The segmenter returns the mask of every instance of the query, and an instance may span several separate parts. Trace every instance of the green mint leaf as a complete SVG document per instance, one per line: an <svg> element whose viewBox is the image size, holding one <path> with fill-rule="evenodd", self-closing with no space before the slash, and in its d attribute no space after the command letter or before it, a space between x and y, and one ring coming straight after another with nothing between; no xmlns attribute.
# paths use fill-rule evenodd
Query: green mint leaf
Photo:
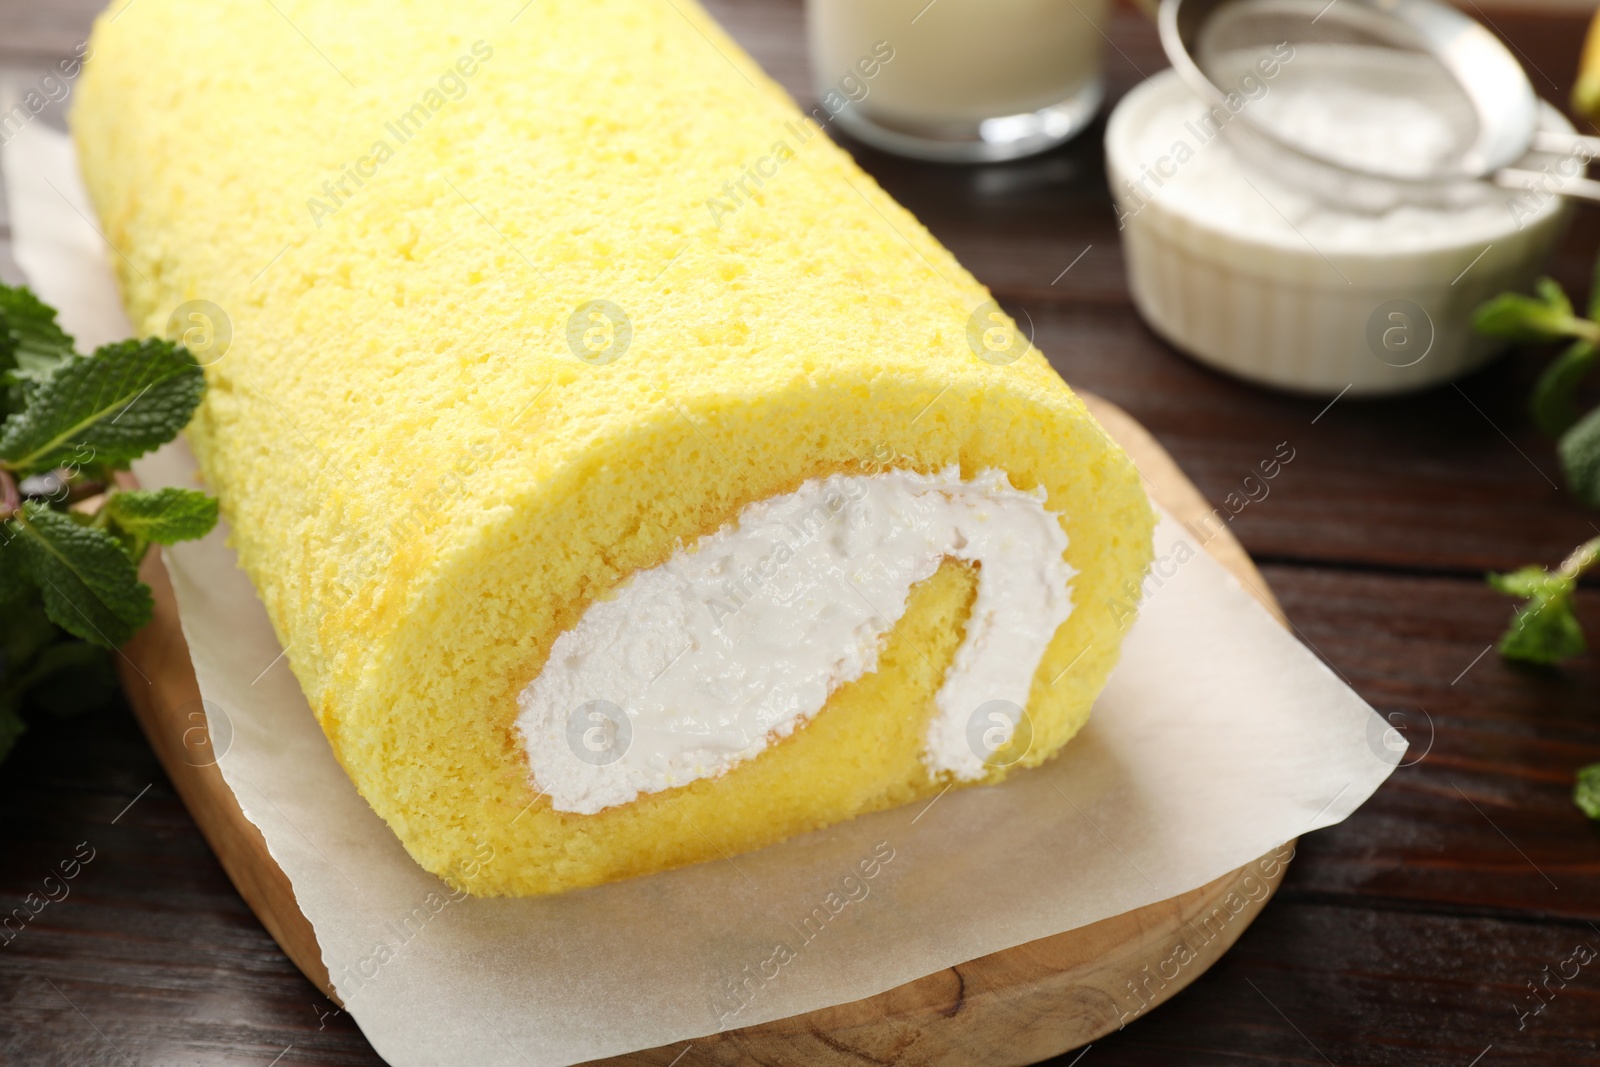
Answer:
<svg viewBox="0 0 1600 1067"><path fill-rule="evenodd" d="M1588 818L1600 820L1600 763L1586 765L1578 771L1573 792L1573 800L1576 805Z"/></svg>
<svg viewBox="0 0 1600 1067"><path fill-rule="evenodd" d="M1511 624L1502 636L1498 646L1502 655L1509 659L1542 664L1552 664L1585 651L1584 636L1573 610L1573 594L1577 579L1536 566L1529 566L1504 574L1490 574L1487 581L1496 591L1527 600L1515 613Z"/></svg>
<svg viewBox="0 0 1600 1067"><path fill-rule="evenodd" d="M114 647L127 641L153 614L151 591L139 581L135 566L114 537L101 530L81 524L66 515L32 503L10 525L17 530L16 546L22 550L32 578L40 591L48 618L70 633L104 647Z"/></svg>
<svg viewBox="0 0 1600 1067"><path fill-rule="evenodd" d="M1600 359L1600 350L1588 341L1579 340L1575 342L1545 368L1534 388L1530 403L1532 414L1541 431L1551 437L1557 437L1571 427L1578 417L1575 404L1575 396L1578 385Z"/></svg>
<svg viewBox="0 0 1600 1067"><path fill-rule="evenodd" d="M7 386L0 394L0 414L25 408L34 384L51 369L75 354L73 339L56 324L54 310L40 302L27 288L0 285L0 386Z"/></svg>
<svg viewBox="0 0 1600 1067"><path fill-rule="evenodd" d="M39 301L26 287L13 287L0 284L0 320L6 328L0 339L0 367L18 372L18 377L35 377L74 355L74 339L62 330L56 322L56 311Z"/></svg>
<svg viewBox="0 0 1600 1067"><path fill-rule="evenodd" d="M124 531L145 542L154 542L166 545L203 537L214 527L218 516L218 502L201 491L172 487L151 491L129 490L113 492L103 505L108 509L111 521Z"/></svg>
<svg viewBox="0 0 1600 1067"><path fill-rule="evenodd" d="M16 528L9 524L0 524L0 608L5 608L32 591L34 586L28 575L23 551L16 545ZM0 674L5 668L0 664Z"/></svg>
<svg viewBox="0 0 1600 1067"><path fill-rule="evenodd" d="M1502 636L1498 648L1506 658L1549 665L1582 653L1586 647L1582 630L1574 612L1574 600L1579 577L1600 562L1600 536L1577 547L1554 572L1537 566L1526 566L1511 572L1487 575L1488 584L1498 592L1527 600L1516 612L1511 625Z"/></svg>
<svg viewBox="0 0 1600 1067"><path fill-rule="evenodd" d="M205 389L202 371L169 342L153 339L104 346L88 357L78 356L57 366L33 388L26 411L10 416L0 434L0 461L23 475L70 463L93 463L120 466L172 439L186 426Z"/></svg>
<svg viewBox="0 0 1600 1067"><path fill-rule="evenodd" d="M1561 436L1557 448L1569 488L1589 507L1600 507L1600 406L1591 411Z"/></svg>
<svg viewBox="0 0 1600 1067"><path fill-rule="evenodd" d="M1473 324L1478 333L1524 343L1548 342L1573 337L1593 339L1600 336L1600 328L1593 323L1573 317L1569 304L1564 310L1559 306L1553 307L1544 301L1518 293L1502 293L1481 306L1474 315ZM1563 295L1561 303L1567 304Z"/></svg>
<svg viewBox="0 0 1600 1067"><path fill-rule="evenodd" d="M1551 595L1564 589L1560 575L1553 575L1544 568L1536 565L1528 565L1511 572L1499 573L1490 573L1487 577L1488 584L1497 591L1510 596L1521 598L1529 598L1539 595Z"/></svg>
<svg viewBox="0 0 1600 1067"><path fill-rule="evenodd" d="M1504 658L1539 664L1553 664L1585 652L1586 646L1581 627L1573 612L1570 597L1531 600L1518 609L1511 624L1502 636L1497 647Z"/></svg>
<svg viewBox="0 0 1600 1067"><path fill-rule="evenodd" d="M1560 285L1548 276L1537 279L1535 283L1535 290L1539 297L1550 310L1559 314L1570 317L1573 311L1573 306Z"/></svg>

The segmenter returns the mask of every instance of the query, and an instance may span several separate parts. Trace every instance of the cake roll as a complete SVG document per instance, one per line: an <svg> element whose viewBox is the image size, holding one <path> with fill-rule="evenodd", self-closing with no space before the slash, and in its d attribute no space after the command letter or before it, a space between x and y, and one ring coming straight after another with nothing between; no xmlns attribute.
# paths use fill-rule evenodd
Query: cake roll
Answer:
<svg viewBox="0 0 1600 1067"><path fill-rule="evenodd" d="M208 392L187 437L310 706L353 784L421 866L473 895L548 894L737 854L959 786L991 784L1052 757L1080 730L1117 657L1150 555L1153 514L1135 469L989 292L829 138L830 106L805 113L691 0L417 0L337 4L132 0L100 17L70 123L132 321L154 335L199 302L230 336L207 355ZM865 88L896 51L884 40L845 74Z"/></svg>

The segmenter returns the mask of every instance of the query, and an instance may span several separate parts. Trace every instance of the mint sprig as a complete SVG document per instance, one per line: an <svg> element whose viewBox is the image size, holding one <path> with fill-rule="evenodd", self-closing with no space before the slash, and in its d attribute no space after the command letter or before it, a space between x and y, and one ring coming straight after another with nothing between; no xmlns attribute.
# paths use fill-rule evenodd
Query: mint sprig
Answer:
<svg viewBox="0 0 1600 1067"><path fill-rule="evenodd" d="M1556 439L1556 449L1568 487L1585 504L1600 508L1600 406L1579 415L1580 388L1600 362L1600 267L1596 268L1585 317L1579 317L1561 286L1548 277L1537 280L1535 296L1503 292L1478 309L1473 325L1482 334L1530 344L1568 341L1567 347L1543 369L1530 397L1530 415L1543 433ZM1498 645L1507 658L1547 664L1582 653L1587 646L1572 606L1578 576L1593 565L1595 541L1579 547L1554 573L1537 566L1489 576L1489 583L1500 592L1526 600Z"/></svg>
<svg viewBox="0 0 1600 1067"><path fill-rule="evenodd" d="M203 393L205 381L199 367L185 357L186 351L160 339L104 345L91 356L67 358L42 374L27 395L26 407L9 418L0 434L0 465L24 475L79 461L87 449L100 464L123 465L173 439L187 425Z"/></svg>
<svg viewBox="0 0 1600 1067"><path fill-rule="evenodd" d="M0 285L0 512L0 760L24 730L21 708L39 706L67 713L106 700L115 679L102 651L128 641L152 617L152 593L138 578L138 565L149 546L203 537L217 522L216 501L189 489L127 490L115 487L114 476L132 460L175 438L188 423L206 388L202 372L182 347L159 339L123 341L83 356L56 322L56 313L26 289Z"/></svg>
<svg viewBox="0 0 1600 1067"><path fill-rule="evenodd" d="M1511 624L1500 639L1499 650L1507 658L1539 664L1552 664L1583 653L1586 649L1584 634L1573 609L1579 577L1600 561L1600 536L1578 547L1554 572L1533 564L1511 572L1488 575L1489 585L1501 593L1526 600L1515 613Z"/></svg>
<svg viewBox="0 0 1600 1067"><path fill-rule="evenodd" d="M1579 415L1580 387L1600 363L1600 264L1596 264L1585 317L1577 316L1567 295L1553 279L1541 278L1536 284L1536 296L1504 293L1480 307L1473 320L1479 333L1523 343L1568 342L1566 349L1545 367L1530 396L1530 412L1540 431L1557 440L1556 447L1568 488L1587 505L1600 508L1600 406ZM1578 547L1553 571L1535 565L1487 576L1489 584L1498 591L1523 600L1497 645L1502 655L1512 660L1549 665L1583 653L1587 643L1574 609L1579 579L1600 561L1599 536ZM1600 820L1600 766L1599 762L1579 770L1572 800L1589 818Z"/></svg>
<svg viewBox="0 0 1600 1067"><path fill-rule="evenodd" d="M1579 317L1561 287L1549 277L1536 282L1536 296L1513 293L1500 294L1478 309L1473 325L1482 334L1521 343L1569 342L1568 347L1542 371L1530 399L1530 410L1536 424L1547 435L1558 439L1557 450L1568 484L1587 505L1600 508L1600 408L1580 418L1577 407L1579 388L1600 362L1600 294L1600 270L1596 270L1596 289L1591 294L1587 318Z"/></svg>
<svg viewBox="0 0 1600 1067"><path fill-rule="evenodd" d="M1565 293L1553 279L1546 277L1536 281L1537 296L1514 293L1502 293L1479 308L1475 315L1474 326L1480 333L1521 343L1539 343L1557 341L1567 338L1579 338L1593 342L1600 342L1600 325L1576 316L1572 305Z"/></svg>

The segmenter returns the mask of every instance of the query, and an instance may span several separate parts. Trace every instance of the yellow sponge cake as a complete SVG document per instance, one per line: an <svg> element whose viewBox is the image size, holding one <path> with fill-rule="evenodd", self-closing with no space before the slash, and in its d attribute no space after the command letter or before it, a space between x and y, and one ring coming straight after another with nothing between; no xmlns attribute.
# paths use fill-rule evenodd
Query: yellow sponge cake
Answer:
<svg viewBox="0 0 1600 1067"><path fill-rule="evenodd" d="M336 4L135 0L100 17L71 124L134 323L155 334L186 301L210 301L231 320L232 346L206 370L209 389L189 437L310 705L357 788L422 865L478 895L553 893L735 853L1047 760L1079 730L1117 657L1128 598L1148 562L1153 515L1133 467L980 284L817 128L692 0L414 0Z"/></svg>

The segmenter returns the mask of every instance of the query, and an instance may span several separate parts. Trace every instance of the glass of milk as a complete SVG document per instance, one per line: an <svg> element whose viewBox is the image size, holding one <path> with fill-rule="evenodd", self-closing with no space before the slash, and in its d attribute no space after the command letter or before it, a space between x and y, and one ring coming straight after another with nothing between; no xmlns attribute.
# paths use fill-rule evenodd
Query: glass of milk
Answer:
<svg viewBox="0 0 1600 1067"><path fill-rule="evenodd" d="M1103 97L1100 60L1109 0L807 0L812 68L820 104L812 114L823 127L835 123L860 140L898 154L941 161L978 162L1009 159L1044 151L1072 137L1091 121Z"/></svg>

